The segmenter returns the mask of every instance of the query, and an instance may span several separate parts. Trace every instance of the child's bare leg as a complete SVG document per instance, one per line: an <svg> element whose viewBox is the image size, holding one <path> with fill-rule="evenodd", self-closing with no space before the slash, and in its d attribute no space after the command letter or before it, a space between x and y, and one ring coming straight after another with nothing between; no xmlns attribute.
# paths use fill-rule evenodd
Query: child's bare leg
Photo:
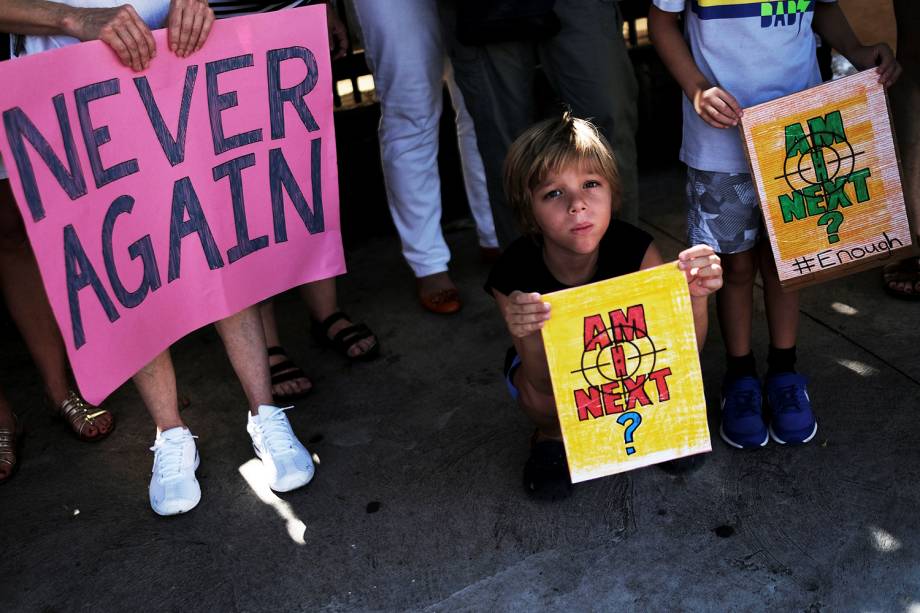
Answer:
<svg viewBox="0 0 920 613"><path fill-rule="evenodd" d="M795 346L797 335L799 319L799 295L798 291L784 292L781 288L775 263L769 241L762 241L758 248L760 259L760 268L764 286L764 298L771 345L778 349L787 349Z"/></svg>
<svg viewBox="0 0 920 613"><path fill-rule="evenodd" d="M757 268L757 253L755 249L734 254L720 254L723 268L723 286L717 293L717 311L720 327L728 355L734 357L746 356L751 353L751 335L753 311L753 289Z"/></svg>
<svg viewBox="0 0 920 613"><path fill-rule="evenodd" d="M548 391L540 386L535 385L524 375L523 368L518 368L513 377L514 383L519 392L519 399L518 404L527 417L534 423L538 430L537 440L561 440L561 434L555 400L550 387Z"/></svg>

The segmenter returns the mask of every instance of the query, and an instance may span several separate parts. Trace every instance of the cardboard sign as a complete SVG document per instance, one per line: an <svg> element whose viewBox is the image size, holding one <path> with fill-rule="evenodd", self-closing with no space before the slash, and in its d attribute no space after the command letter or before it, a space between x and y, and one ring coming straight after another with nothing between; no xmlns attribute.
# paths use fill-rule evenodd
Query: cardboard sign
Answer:
<svg viewBox="0 0 920 613"><path fill-rule="evenodd" d="M551 317L542 332L572 482L578 482L711 450L690 296L685 276L674 263L596 283L545 295L543 299L551 304Z"/></svg>
<svg viewBox="0 0 920 613"><path fill-rule="evenodd" d="M89 401L97 403L161 352L189 332L299 284L345 272L340 232L330 67L324 6L215 22L204 48L185 60L168 51L165 29L154 32L158 53L147 71L137 74L121 65L109 47L99 40L0 63L0 96L3 125L0 147L53 310L60 327L80 390Z"/></svg>
<svg viewBox="0 0 920 613"><path fill-rule="evenodd" d="M741 129L782 285L798 287L880 264L897 250L910 248L912 241L902 192L897 154L892 137L886 96L873 69L744 110Z"/></svg>

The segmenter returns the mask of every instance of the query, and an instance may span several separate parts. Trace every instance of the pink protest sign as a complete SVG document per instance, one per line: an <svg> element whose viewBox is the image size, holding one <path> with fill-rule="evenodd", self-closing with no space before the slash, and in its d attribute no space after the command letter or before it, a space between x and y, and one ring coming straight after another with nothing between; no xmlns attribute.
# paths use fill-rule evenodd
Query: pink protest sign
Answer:
<svg viewBox="0 0 920 613"><path fill-rule="evenodd" d="M324 7L311 7L217 22L202 50L183 60L168 51L165 29L154 32L158 53L147 71L137 74L122 66L105 43L90 42L2 63L0 96L3 125L0 148L81 391L90 402L99 402L154 357L189 332L299 284L345 272L340 230L330 67Z"/></svg>

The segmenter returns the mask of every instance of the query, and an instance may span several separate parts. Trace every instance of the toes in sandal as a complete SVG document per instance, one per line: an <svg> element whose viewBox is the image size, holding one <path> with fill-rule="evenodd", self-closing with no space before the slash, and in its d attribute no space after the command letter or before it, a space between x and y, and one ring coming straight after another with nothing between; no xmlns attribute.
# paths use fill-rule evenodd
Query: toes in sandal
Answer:
<svg viewBox="0 0 920 613"><path fill-rule="evenodd" d="M14 425L11 427L0 428L0 466L8 466L10 469L6 477L0 479L0 483L4 483L13 477L18 466L17 459L19 436L18 423L14 414L13 417Z"/></svg>
<svg viewBox="0 0 920 613"><path fill-rule="evenodd" d="M66 399L59 406L54 409L55 413L69 423L75 435L81 440L87 442L94 442L104 439L114 430L115 422L113 416L109 430L102 431L97 420L104 415L112 416L109 411L103 409L86 402L76 391L70 390ZM90 425L96 428L96 434L91 436L84 433Z"/></svg>
<svg viewBox="0 0 920 613"><path fill-rule="evenodd" d="M345 357L352 361L365 361L373 359L379 354L380 344L371 330L363 323L353 324L342 329L330 338L328 334L331 327L340 320L352 320L349 316L343 312L339 311L334 313L321 322L311 320L311 332L315 340L320 344L334 349ZM361 340L374 337L375 342L369 349L357 355L349 355L348 350Z"/></svg>
<svg viewBox="0 0 920 613"><path fill-rule="evenodd" d="M310 381L304 371L291 361L282 347L278 346L267 347L267 352L268 356L282 356L286 359L282 361L270 366L271 384L273 386L286 382L298 379L304 379ZM273 394L273 400L277 406L285 406L290 404L307 396L312 389L312 381L307 389L289 394Z"/></svg>
<svg viewBox="0 0 920 613"><path fill-rule="evenodd" d="M883 267L883 288L885 292L894 297L903 300L916 301L920 300L920 258L915 256L903 259L898 262L888 264ZM897 287L893 284L905 283L909 284L910 289Z"/></svg>

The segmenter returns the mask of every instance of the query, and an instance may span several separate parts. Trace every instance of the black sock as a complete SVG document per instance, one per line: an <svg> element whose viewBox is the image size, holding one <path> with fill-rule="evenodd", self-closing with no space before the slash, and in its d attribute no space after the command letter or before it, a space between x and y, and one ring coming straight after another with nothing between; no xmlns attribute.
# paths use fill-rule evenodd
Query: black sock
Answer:
<svg viewBox="0 0 920 613"><path fill-rule="evenodd" d="M783 373L795 373L796 351L796 346L785 349L778 349L770 345L767 359L768 367L767 376Z"/></svg>
<svg viewBox="0 0 920 613"><path fill-rule="evenodd" d="M754 354L751 352L746 355L737 357L726 354L727 368L726 379L735 379L747 376L752 376L756 378L757 374Z"/></svg>

